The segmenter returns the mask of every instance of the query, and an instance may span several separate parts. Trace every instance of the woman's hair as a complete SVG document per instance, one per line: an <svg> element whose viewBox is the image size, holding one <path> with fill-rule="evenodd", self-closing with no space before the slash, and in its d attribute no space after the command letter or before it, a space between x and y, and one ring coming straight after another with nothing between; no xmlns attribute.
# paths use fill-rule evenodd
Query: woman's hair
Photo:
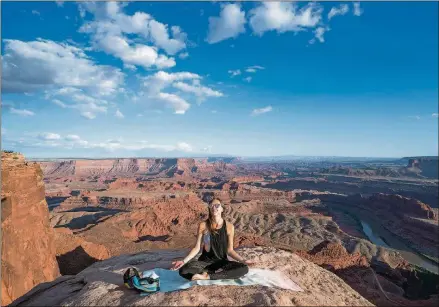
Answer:
<svg viewBox="0 0 439 307"><path fill-rule="evenodd" d="M206 222L208 231L211 233L216 233L217 231L213 226L214 221L213 218L212 210L209 207L208 212L208 218ZM209 206L215 202L219 202L221 205L222 207L222 203L221 200L217 198L214 198L209 202Z"/></svg>

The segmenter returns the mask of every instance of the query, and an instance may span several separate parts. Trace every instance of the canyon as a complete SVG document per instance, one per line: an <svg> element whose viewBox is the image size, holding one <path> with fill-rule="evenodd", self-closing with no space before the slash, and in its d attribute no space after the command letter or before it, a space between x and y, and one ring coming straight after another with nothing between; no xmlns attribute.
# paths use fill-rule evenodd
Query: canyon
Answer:
<svg viewBox="0 0 439 307"><path fill-rule="evenodd" d="M94 280L91 276L110 264L119 270L134 258L149 255L163 259L163 268L172 259L180 257L194 244L197 225L207 217L206 203L213 198L220 198L225 207L224 218L235 225L235 247L244 253L253 254L262 259L260 266L293 267L300 262L310 272L326 272L329 287L341 295L335 284L349 287L348 294L353 296L344 302L350 305L395 305L436 305L438 301L438 191L438 181L431 169L438 160L414 158L394 166L358 163L286 161L249 162L238 158L222 158L65 160L26 162L23 157L12 153L2 153L2 183L14 188L2 189L2 214L12 210L11 195L20 194L18 169L28 169L39 174L33 181L40 189L28 198L46 211L40 214L51 248L43 254L52 260L55 272L39 279L19 292L12 291L9 283L2 287L9 295L8 305L40 282L51 282L50 286L39 286L15 302L44 302L56 288L63 293L79 289L94 299L90 301L80 295L73 298L57 296L56 300L45 302L57 304L83 303L92 304L102 298L101 293L110 293L119 304L145 302L133 297L122 300L112 290L118 282L102 278ZM342 303L322 289L315 298L257 289L243 290L247 294L234 302L296 305L307 304L338 305ZM220 297L234 297L238 294L232 289L207 302L193 298L193 294L213 295L210 289L191 289L188 294L151 297L149 303L214 304L222 301ZM297 270L288 274L302 286L315 292L315 285ZM25 251L11 248L10 252L21 253ZM35 237L29 236L25 240L32 241Z"/></svg>

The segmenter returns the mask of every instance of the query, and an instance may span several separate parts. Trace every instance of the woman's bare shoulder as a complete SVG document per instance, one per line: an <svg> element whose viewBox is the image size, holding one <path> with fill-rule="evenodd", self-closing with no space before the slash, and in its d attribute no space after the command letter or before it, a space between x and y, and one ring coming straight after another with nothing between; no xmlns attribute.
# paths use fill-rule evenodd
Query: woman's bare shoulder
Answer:
<svg viewBox="0 0 439 307"><path fill-rule="evenodd" d="M234 226L233 223L232 223L228 221L226 221L226 222L227 231L231 231L234 230Z"/></svg>

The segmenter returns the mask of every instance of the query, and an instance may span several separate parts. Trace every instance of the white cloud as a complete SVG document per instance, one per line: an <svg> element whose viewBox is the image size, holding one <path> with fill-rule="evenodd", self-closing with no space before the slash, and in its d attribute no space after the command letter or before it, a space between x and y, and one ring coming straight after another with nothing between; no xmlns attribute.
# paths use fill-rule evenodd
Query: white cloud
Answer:
<svg viewBox="0 0 439 307"><path fill-rule="evenodd" d="M35 114L35 113L26 109L16 109L12 107L10 107L10 113L15 114L22 116L34 116Z"/></svg>
<svg viewBox="0 0 439 307"><path fill-rule="evenodd" d="M211 153L212 151L213 146L209 145L201 149L201 151L207 153Z"/></svg>
<svg viewBox="0 0 439 307"><path fill-rule="evenodd" d="M296 3L286 2L264 2L249 12L250 16L250 20L249 23L255 34L260 35L267 31L276 31L279 33L290 31L298 32L308 28L312 28L316 26L321 19L322 9L320 6L314 3L309 4L299 9L298 8Z"/></svg>
<svg viewBox="0 0 439 307"><path fill-rule="evenodd" d="M173 82L185 80L192 80L201 79L201 77L197 74L189 72L184 72L168 73L163 71L159 71L153 75L151 75L145 78L144 85L150 93L158 93L163 89L171 85Z"/></svg>
<svg viewBox="0 0 439 307"><path fill-rule="evenodd" d="M255 116L269 112L273 111L271 106L267 106L267 107L256 109L254 109L251 113L252 116Z"/></svg>
<svg viewBox="0 0 439 307"><path fill-rule="evenodd" d="M41 15L39 11L35 10L33 10L30 12L34 15L36 15L40 16Z"/></svg>
<svg viewBox="0 0 439 307"><path fill-rule="evenodd" d="M55 1L57 6L59 7L63 7L64 3L63 1Z"/></svg>
<svg viewBox="0 0 439 307"><path fill-rule="evenodd" d="M67 140L72 141L76 141L82 139L77 135L68 135L64 138Z"/></svg>
<svg viewBox="0 0 439 307"><path fill-rule="evenodd" d="M160 92L155 98L163 102L169 107L173 108L175 112L175 114L185 114L186 111L190 108L190 104L187 101L180 97L175 94Z"/></svg>
<svg viewBox="0 0 439 307"><path fill-rule="evenodd" d="M241 74L241 72L238 68L237 70L229 70L228 72L231 76L232 77L236 76Z"/></svg>
<svg viewBox="0 0 439 307"><path fill-rule="evenodd" d="M148 98L163 103L168 107L173 108L176 114L184 114L190 107L190 103L184 98L179 96L178 93L163 92L163 90L168 89L168 91L173 88L181 91L185 93L194 95L198 100L199 103L209 97L220 97L224 94L205 86L201 85L201 77L197 74L189 72L183 72L169 73L162 71L158 72L145 78L143 85ZM190 84L180 81L191 81L193 84Z"/></svg>
<svg viewBox="0 0 439 307"><path fill-rule="evenodd" d="M185 53L180 53L179 56L180 59L185 59L189 57L189 53L187 52L183 52Z"/></svg>
<svg viewBox="0 0 439 307"><path fill-rule="evenodd" d="M439 114L438 113L434 113L433 112L432 117L434 117L438 118L439 116Z"/></svg>
<svg viewBox="0 0 439 307"><path fill-rule="evenodd" d="M324 43L324 33L330 30L328 27L319 27L314 30L315 38L314 38L309 41L310 44L314 44L317 39L320 43Z"/></svg>
<svg viewBox="0 0 439 307"><path fill-rule="evenodd" d="M119 58L127 65L133 65L142 66L145 68L155 67L160 68L169 68L177 65L173 57L169 58L166 56L161 54L159 55L156 47L138 44L130 45L124 37L113 35L107 35L97 40L97 43L102 50Z"/></svg>
<svg viewBox="0 0 439 307"><path fill-rule="evenodd" d="M95 18L94 21L86 23L81 27L80 32L91 34L94 48L98 49L121 59L124 64L142 66L146 68L155 67L160 69L172 67L176 65L174 58L159 53L160 48L170 55L174 55L186 48L187 34L182 31L180 27L167 25L154 20L152 16L143 12L136 12L132 15L128 15L123 12L123 8L126 4L114 2L107 2L105 3L80 3L80 8L93 14Z"/></svg>
<svg viewBox="0 0 439 307"><path fill-rule="evenodd" d="M124 115L120 111L118 108L115 114L116 117L120 118L124 118Z"/></svg>
<svg viewBox="0 0 439 307"><path fill-rule="evenodd" d="M220 92L204 86L198 85L192 85L182 82L177 82L173 84L174 87L180 90L185 92L192 93L198 97L198 98L213 97L221 97L224 95Z"/></svg>
<svg viewBox="0 0 439 307"><path fill-rule="evenodd" d="M93 119L96 118L96 114L95 116L92 112L86 111L84 112L82 112L81 115L82 116L85 118L89 119Z"/></svg>
<svg viewBox="0 0 439 307"><path fill-rule="evenodd" d="M69 87L65 87L57 90L51 91L46 91L45 98L48 100L55 96L63 96L63 99L68 99L70 103L66 103L58 99L52 99L51 101L59 106L63 108L68 108L75 109L79 111L83 117L90 119L94 119L96 117L95 113L107 113L107 108L108 102L100 97L93 97L84 93L78 89Z"/></svg>
<svg viewBox="0 0 439 307"><path fill-rule="evenodd" d="M186 47L187 35L182 31L180 27L176 26L171 27L172 36L175 38L170 38L169 33L168 26L159 22L155 20L150 20L149 25L150 35L153 43L158 47L164 49L169 55L174 55L178 52Z"/></svg>
<svg viewBox="0 0 439 307"><path fill-rule="evenodd" d="M63 108L67 108L67 105L61 101L57 99L53 99L52 102L57 105Z"/></svg>
<svg viewBox="0 0 439 307"><path fill-rule="evenodd" d="M32 147L55 147L69 149L73 148L92 149L102 149L109 152L113 152L117 150L121 150L140 151L146 149L151 149L168 152L175 151L192 152L193 148L191 145L185 142L179 142L175 145L150 143L150 142L144 140L135 142L125 142L121 139L116 139L118 140L111 139L104 141L99 141L95 142L84 140L78 135L71 134L64 136L54 133L39 133L41 134L34 135L30 138L24 139L21 145ZM4 129L2 129L2 133L4 133Z"/></svg>
<svg viewBox="0 0 439 307"><path fill-rule="evenodd" d="M241 33L245 33L245 28L244 26L246 22L245 13L241 8L239 4L227 4L223 5L219 17L209 17L209 30L208 35L206 41L211 44L212 44L231 38L237 37Z"/></svg>
<svg viewBox="0 0 439 307"><path fill-rule="evenodd" d="M249 77L244 78L243 80L247 82L251 82L252 79L253 78L249 76Z"/></svg>
<svg viewBox="0 0 439 307"><path fill-rule="evenodd" d="M408 116L408 118L415 119L415 120L419 120L422 118L418 115L414 116Z"/></svg>
<svg viewBox="0 0 439 307"><path fill-rule="evenodd" d="M2 91L7 92L16 92L21 93L26 92L30 92L55 86L60 87L76 87L81 88L99 95L108 95L114 93L119 85L123 83L124 76L119 69L109 66L96 64L80 49L72 45L47 40L39 39L35 41L26 42L18 40L4 39L5 49L2 64Z"/></svg>
<svg viewBox="0 0 439 307"><path fill-rule="evenodd" d="M179 142L177 145L176 149L179 150L187 152L191 152L193 150L191 145L190 145L187 143L183 142Z"/></svg>
<svg viewBox="0 0 439 307"><path fill-rule="evenodd" d="M265 69L265 68L261 66L255 65L256 66L251 66L246 69L245 71L249 73L255 73L259 70L261 70Z"/></svg>
<svg viewBox="0 0 439 307"><path fill-rule="evenodd" d="M354 11L355 12L353 12L355 16L361 16L363 13L363 11L360 6L360 2L355 2L353 3Z"/></svg>
<svg viewBox="0 0 439 307"><path fill-rule="evenodd" d="M344 15L348 13L349 9L348 5L346 4L340 4L338 8L333 6L328 14L328 20L329 20L338 15Z"/></svg>
<svg viewBox="0 0 439 307"><path fill-rule="evenodd" d="M61 136L59 134L53 133L42 133L38 135L38 139L39 138L43 140L57 140L61 139Z"/></svg>

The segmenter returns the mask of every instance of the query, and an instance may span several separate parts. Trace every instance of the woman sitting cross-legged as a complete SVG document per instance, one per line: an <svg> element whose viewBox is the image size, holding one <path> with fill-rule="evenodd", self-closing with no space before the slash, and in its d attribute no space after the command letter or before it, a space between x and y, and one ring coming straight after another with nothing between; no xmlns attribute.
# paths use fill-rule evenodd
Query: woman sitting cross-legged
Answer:
<svg viewBox="0 0 439 307"><path fill-rule="evenodd" d="M248 265L255 263L244 259L236 253L233 248L234 230L233 224L227 222L222 218L223 207L219 199L214 199L209 204L209 215L208 220L199 224L198 231L197 240L194 247L183 261L177 261L173 262L172 270L179 270L180 275L185 278L190 280L219 279L235 279L244 276L248 271ZM196 260L192 259L200 252L202 242L203 244L203 250L201 256ZM227 256L239 261L229 261Z"/></svg>

